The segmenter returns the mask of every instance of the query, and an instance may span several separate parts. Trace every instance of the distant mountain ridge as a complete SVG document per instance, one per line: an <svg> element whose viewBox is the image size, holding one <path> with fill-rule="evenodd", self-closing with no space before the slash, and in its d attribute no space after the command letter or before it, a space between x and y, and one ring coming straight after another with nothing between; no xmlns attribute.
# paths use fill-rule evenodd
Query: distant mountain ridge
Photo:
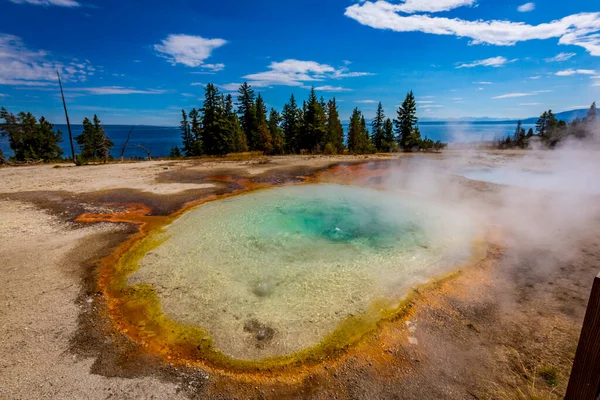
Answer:
<svg viewBox="0 0 600 400"><path fill-rule="evenodd" d="M451 123L452 124L502 124L517 123L520 119L512 119L490 118L487 117L477 118L464 117L466 118L447 119L425 118L418 119L420 124L432 124L430 125ZM570 122L577 118L582 118L586 116L589 109L585 108L586 109L578 109L570 110L558 113L555 114L556 118L568 122ZM521 119L522 124L535 124L539 117L528 117L530 118Z"/></svg>

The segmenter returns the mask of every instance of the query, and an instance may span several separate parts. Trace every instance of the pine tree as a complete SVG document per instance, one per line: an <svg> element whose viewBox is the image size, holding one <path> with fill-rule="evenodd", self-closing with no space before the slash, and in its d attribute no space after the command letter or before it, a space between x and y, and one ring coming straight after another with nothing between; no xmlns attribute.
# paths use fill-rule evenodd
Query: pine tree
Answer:
<svg viewBox="0 0 600 400"><path fill-rule="evenodd" d="M384 124L383 132L382 151L391 152L395 149L396 143L394 136L393 125L391 119L387 118Z"/></svg>
<svg viewBox="0 0 600 400"><path fill-rule="evenodd" d="M594 101L587 113L586 117L584 118L584 122L588 123L592 123L596 121L597 115L596 103Z"/></svg>
<svg viewBox="0 0 600 400"><path fill-rule="evenodd" d="M283 109L282 118L283 119L282 124L285 140L285 149L287 153L294 154L299 152L300 147L298 142L301 128L301 124L300 111L297 106L294 96L291 95L289 103L285 104Z"/></svg>
<svg viewBox="0 0 600 400"><path fill-rule="evenodd" d="M182 119L180 123L180 129L182 138L183 146L183 151L186 156L192 156L194 152L194 139L191 133L190 125L185 110L182 109Z"/></svg>
<svg viewBox="0 0 600 400"><path fill-rule="evenodd" d="M205 89L205 97L202 110L203 144L204 150L207 154L214 155L222 155L227 153L229 149L226 132L222 125L224 112L224 101L218 90L214 85L209 83Z"/></svg>
<svg viewBox="0 0 600 400"><path fill-rule="evenodd" d="M419 148L421 139L419 131L414 129L414 128L418 121L416 114L416 102L412 91L407 94L407 95L404 101L397 111L397 118L394 122L398 145L405 151L411 151L415 148Z"/></svg>
<svg viewBox="0 0 600 400"><path fill-rule="evenodd" d="M526 146L526 134L525 129L522 128L522 124L520 120L519 119L513 138L513 144L518 147L523 148Z"/></svg>
<svg viewBox="0 0 600 400"><path fill-rule="evenodd" d="M110 155L110 150L114 145L106 135L100 121L96 115L93 116L93 122L86 117L83 122L83 132L75 138L81 150L80 157L85 160L93 160L100 159L106 162Z"/></svg>
<svg viewBox="0 0 600 400"><path fill-rule="evenodd" d="M272 154L283 154L285 146L284 140L284 136L283 131L280 125L282 119L279 113L273 108L271 108L267 125L271 134L272 138Z"/></svg>
<svg viewBox="0 0 600 400"><path fill-rule="evenodd" d="M97 139L97 156L101 159L106 163L110 155L110 151L114 145L112 141L107 137L98 117L95 114L93 120L95 134Z"/></svg>
<svg viewBox="0 0 600 400"><path fill-rule="evenodd" d="M255 105L256 113L255 118L257 125L266 124L267 122L267 117L266 112L267 114L266 106L262 97L260 93L259 93L256 99L256 107Z"/></svg>
<svg viewBox="0 0 600 400"><path fill-rule="evenodd" d="M191 137L191 146L188 156L200 156L203 152L202 147L203 143L202 136L202 126L200 118L200 112L194 107L190 112L188 116L190 121L188 129L189 129Z"/></svg>
<svg viewBox="0 0 600 400"><path fill-rule="evenodd" d="M246 135L242 129L238 118L233 108L233 97L229 94L225 97L224 104L225 104L223 117L224 119L223 123L225 131L225 136L227 137L228 151L233 152L244 152L248 150L246 140Z"/></svg>
<svg viewBox="0 0 600 400"><path fill-rule="evenodd" d="M313 87L306 103L305 104L305 109L303 121L303 131L300 140L300 144L301 148L312 152L319 152L326 132L326 115L321 103L317 98L315 91Z"/></svg>
<svg viewBox="0 0 600 400"><path fill-rule="evenodd" d="M62 135L60 131L55 131L52 125L41 116L38 124L37 119L30 113L21 112L16 116L2 107L0 110L0 119L4 120L4 124L0 124L0 136L4 137L8 137L10 146L14 154L13 158L18 161L37 160L51 161L61 158L62 152L58 144L62 139Z"/></svg>
<svg viewBox="0 0 600 400"><path fill-rule="evenodd" d="M344 150L344 134L342 125L339 116L339 114L335 97L327 103L327 119L324 151L329 154L341 154Z"/></svg>
<svg viewBox="0 0 600 400"><path fill-rule="evenodd" d="M246 136L246 141L250 150L255 150L257 145L257 129L258 125L256 121L255 94L253 88L245 81L238 90L238 108L237 113L238 113L242 128Z"/></svg>
<svg viewBox="0 0 600 400"><path fill-rule="evenodd" d="M356 108L355 108L350 119L348 134L348 150L355 154L362 154L370 152L371 148L370 144L369 133L367 128L365 119L361 112Z"/></svg>
<svg viewBox="0 0 600 400"><path fill-rule="evenodd" d="M384 140L384 131L385 117L381 101L379 102L376 114L371 124L372 132L372 140L375 147L378 152L384 150L383 146Z"/></svg>
<svg viewBox="0 0 600 400"><path fill-rule="evenodd" d="M169 157L174 158L181 158L182 156L181 150L180 150L178 146L173 146L170 151L170 153Z"/></svg>
<svg viewBox="0 0 600 400"><path fill-rule="evenodd" d="M375 148L371 140L364 115L362 116L361 117L361 153L373 153L375 152Z"/></svg>

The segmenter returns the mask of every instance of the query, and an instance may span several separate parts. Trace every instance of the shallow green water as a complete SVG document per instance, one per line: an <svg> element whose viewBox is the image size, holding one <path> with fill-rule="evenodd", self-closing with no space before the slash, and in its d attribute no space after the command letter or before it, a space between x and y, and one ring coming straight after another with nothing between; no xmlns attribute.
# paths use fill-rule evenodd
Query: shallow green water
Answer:
<svg viewBox="0 0 600 400"><path fill-rule="evenodd" d="M324 184L276 188L208 203L185 214L166 229L166 241L142 259L139 270L130 278L130 283L147 282L155 286L165 312L177 321L200 326L210 332L217 348L230 356L245 359L256 359L295 352L317 343L347 317L365 312L374 301L385 299L398 303L411 287L449 270L469 258L472 240L478 231L466 211L403 195L350 186Z"/></svg>

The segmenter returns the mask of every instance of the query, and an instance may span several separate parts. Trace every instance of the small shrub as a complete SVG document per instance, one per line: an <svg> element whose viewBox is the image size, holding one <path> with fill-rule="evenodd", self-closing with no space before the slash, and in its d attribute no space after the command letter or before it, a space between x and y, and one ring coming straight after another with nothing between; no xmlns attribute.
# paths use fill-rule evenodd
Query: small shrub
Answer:
<svg viewBox="0 0 600 400"><path fill-rule="evenodd" d="M553 387L559 385L559 374L558 369L552 366L542 366L539 371L539 375L548 385Z"/></svg>

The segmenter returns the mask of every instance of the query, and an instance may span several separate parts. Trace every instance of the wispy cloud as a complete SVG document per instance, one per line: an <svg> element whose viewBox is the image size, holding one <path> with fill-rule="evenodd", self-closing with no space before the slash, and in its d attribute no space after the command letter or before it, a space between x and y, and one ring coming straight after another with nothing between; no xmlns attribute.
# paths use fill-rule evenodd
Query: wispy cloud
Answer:
<svg viewBox="0 0 600 400"><path fill-rule="evenodd" d="M205 60L209 58L214 50L225 45L227 41L223 39L207 39L202 37L182 34L171 34L159 44L155 44L154 47L159 56L164 58L173 65L182 64L191 67L201 67L213 71L219 71L224 68L224 64L204 64Z"/></svg>
<svg viewBox="0 0 600 400"><path fill-rule="evenodd" d="M240 88L241 84L239 83L229 83L227 84L217 85L218 88L222 90L230 92L234 92L238 90ZM203 83L202 86L205 86Z"/></svg>
<svg viewBox="0 0 600 400"><path fill-rule="evenodd" d="M396 10L405 13L428 12L436 12L447 11L464 6L473 6L476 2L476 0L405 0L403 3L396 6Z"/></svg>
<svg viewBox="0 0 600 400"><path fill-rule="evenodd" d="M404 4L395 4L385 1L366 1L348 7L345 12L346 16L364 25L377 29L387 29L398 32L421 32L438 35L449 35L471 39L471 44L488 44L502 46L511 46L519 42L540 39L559 38L559 44L580 46L596 57L600 55L600 12L572 14L561 19L538 25L532 25L520 22L493 20L465 20L457 18L451 18L437 17L426 14L412 15L402 15Z"/></svg>
<svg viewBox="0 0 600 400"><path fill-rule="evenodd" d="M493 85L493 82L485 81L476 81L478 82L473 82L473 84L486 85Z"/></svg>
<svg viewBox="0 0 600 400"><path fill-rule="evenodd" d="M597 72L595 70L581 69L569 69L565 70L559 71L554 75L559 76L564 76L583 75L595 75Z"/></svg>
<svg viewBox="0 0 600 400"><path fill-rule="evenodd" d="M568 60L577 55L575 54L577 53L570 53L562 52L551 58L546 58L545 61L548 62L563 62Z"/></svg>
<svg viewBox="0 0 600 400"><path fill-rule="evenodd" d="M50 53L42 50L32 50L26 47L20 38L14 35L0 34L0 85L29 86L47 86L56 84L57 79L56 74L57 68L61 73L61 78L67 82L82 82L86 81L88 76L94 74L95 70L87 60L82 62L74 60L68 63L64 63L53 61L50 57Z"/></svg>
<svg viewBox="0 0 600 400"><path fill-rule="evenodd" d="M537 80L541 78L541 75L537 75L535 76L528 77L530 78L528 79Z"/></svg>
<svg viewBox="0 0 600 400"><path fill-rule="evenodd" d="M457 63L456 68L472 68L480 66L493 67L500 67L508 63L515 62L516 60L509 60L501 56L500 56L490 58L481 60L477 60L470 63Z"/></svg>
<svg viewBox="0 0 600 400"><path fill-rule="evenodd" d="M499 99L514 98L530 96L534 95L534 93L521 93L517 92L519 93L510 93L497 96L493 97L493 99Z"/></svg>
<svg viewBox="0 0 600 400"><path fill-rule="evenodd" d="M316 92L317 91L332 92L345 92L352 91L352 89L346 88L340 86L322 85L324 86L319 86L315 87Z"/></svg>
<svg viewBox="0 0 600 400"><path fill-rule="evenodd" d="M102 87L98 87L76 88L68 89L69 91L78 92L83 92L96 95L118 95L141 94L161 94L165 93L165 90L149 89L141 89L129 88L118 86L104 86Z"/></svg>
<svg viewBox="0 0 600 400"><path fill-rule="evenodd" d="M534 10L535 9L535 5L533 2L529 2L522 5L521 5L517 8L519 12L529 12Z"/></svg>
<svg viewBox="0 0 600 400"><path fill-rule="evenodd" d="M355 103L364 104L373 104L378 102L376 100L372 100L366 99L368 100L359 100L355 101Z"/></svg>
<svg viewBox="0 0 600 400"><path fill-rule="evenodd" d="M493 97L491 98L494 99L500 99L515 98L531 96L538 95L536 94L549 93L553 91L551 90L539 90L537 91L527 92L523 92L509 93Z"/></svg>
<svg viewBox="0 0 600 400"><path fill-rule="evenodd" d="M316 82L328 79L339 79L372 75L372 73L364 72L350 72L347 67L336 68L327 64L323 64L313 61L305 61L293 59L288 59L281 62L272 62L268 67L267 71L247 75L242 78L249 80L249 83L257 87L265 87L273 85L280 85L305 87L307 82Z"/></svg>
<svg viewBox="0 0 600 400"><path fill-rule="evenodd" d="M535 102L531 102L529 103L520 103L519 106L537 106L543 104L541 103Z"/></svg>
<svg viewBox="0 0 600 400"><path fill-rule="evenodd" d="M51 6L72 7L78 7L82 5L74 0L9 0L12 2L18 4L26 4L46 6Z"/></svg>

